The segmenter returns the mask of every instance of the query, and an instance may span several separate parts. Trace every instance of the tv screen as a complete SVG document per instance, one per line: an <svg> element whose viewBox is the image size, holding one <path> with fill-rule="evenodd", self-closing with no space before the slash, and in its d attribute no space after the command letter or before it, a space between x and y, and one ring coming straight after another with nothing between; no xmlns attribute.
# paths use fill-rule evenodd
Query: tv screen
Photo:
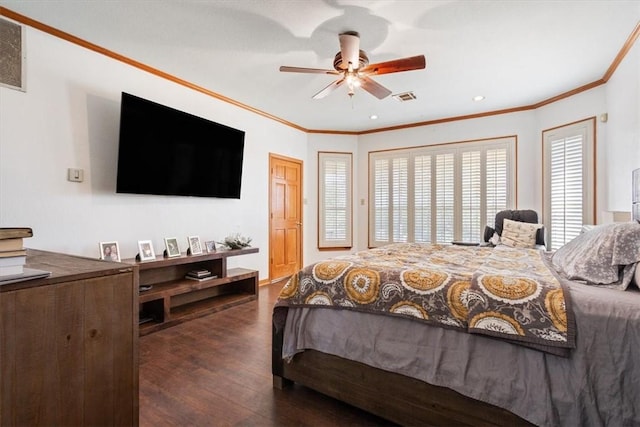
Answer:
<svg viewBox="0 0 640 427"><path fill-rule="evenodd" d="M126 93L122 94L116 193L123 193L231 198L240 199L245 132Z"/></svg>

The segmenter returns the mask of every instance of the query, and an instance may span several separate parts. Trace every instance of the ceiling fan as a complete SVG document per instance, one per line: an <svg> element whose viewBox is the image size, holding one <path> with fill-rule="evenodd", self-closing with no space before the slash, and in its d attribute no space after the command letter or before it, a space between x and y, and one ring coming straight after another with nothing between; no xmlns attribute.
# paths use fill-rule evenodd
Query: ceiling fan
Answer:
<svg viewBox="0 0 640 427"><path fill-rule="evenodd" d="M353 30L339 34L340 50L335 56L333 65L335 70L281 66L279 70L283 72L310 73L336 75L340 77L314 95L313 99L323 98L342 85L346 83L349 89L348 93L350 97L354 95L356 87L360 87L381 100L391 94L390 90L371 79L370 76L422 69L427 65L424 55L410 57L373 64L369 64L368 54L359 49L360 39L359 34Z"/></svg>

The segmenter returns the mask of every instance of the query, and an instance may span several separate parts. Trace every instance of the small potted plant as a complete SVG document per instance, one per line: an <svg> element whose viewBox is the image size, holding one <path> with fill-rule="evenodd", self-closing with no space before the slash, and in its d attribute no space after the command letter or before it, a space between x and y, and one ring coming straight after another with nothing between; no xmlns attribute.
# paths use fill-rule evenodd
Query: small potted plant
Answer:
<svg viewBox="0 0 640 427"><path fill-rule="evenodd" d="M230 235L226 237L222 243L223 244L230 249L241 249L250 246L251 238L243 236L239 233L235 233Z"/></svg>

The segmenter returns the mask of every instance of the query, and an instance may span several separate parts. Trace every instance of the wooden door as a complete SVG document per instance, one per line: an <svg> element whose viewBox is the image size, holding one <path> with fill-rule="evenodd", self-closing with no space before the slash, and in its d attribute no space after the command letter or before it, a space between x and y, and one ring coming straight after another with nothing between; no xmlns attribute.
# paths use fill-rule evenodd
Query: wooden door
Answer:
<svg viewBox="0 0 640 427"><path fill-rule="evenodd" d="M291 275L301 268L302 256L302 161L270 154L270 277L272 281Z"/></svg>

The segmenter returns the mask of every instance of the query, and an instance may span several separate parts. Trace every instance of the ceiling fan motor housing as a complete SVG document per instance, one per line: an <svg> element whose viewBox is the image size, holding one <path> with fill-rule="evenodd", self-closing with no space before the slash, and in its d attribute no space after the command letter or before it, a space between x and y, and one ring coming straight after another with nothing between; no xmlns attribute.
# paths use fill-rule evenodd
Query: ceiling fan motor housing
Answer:
<svg viewBox="0 0 640 427"><path fill-rule="evenodd" d="M335 56L333 64L334 68L338 71L343 71L348 69L348 63L343 63L342 57L342 53L338 52ZM369 58L363 50L359 50L359 64L353 64L353 69L355 70L363 68L369 64Z"/></svg>

